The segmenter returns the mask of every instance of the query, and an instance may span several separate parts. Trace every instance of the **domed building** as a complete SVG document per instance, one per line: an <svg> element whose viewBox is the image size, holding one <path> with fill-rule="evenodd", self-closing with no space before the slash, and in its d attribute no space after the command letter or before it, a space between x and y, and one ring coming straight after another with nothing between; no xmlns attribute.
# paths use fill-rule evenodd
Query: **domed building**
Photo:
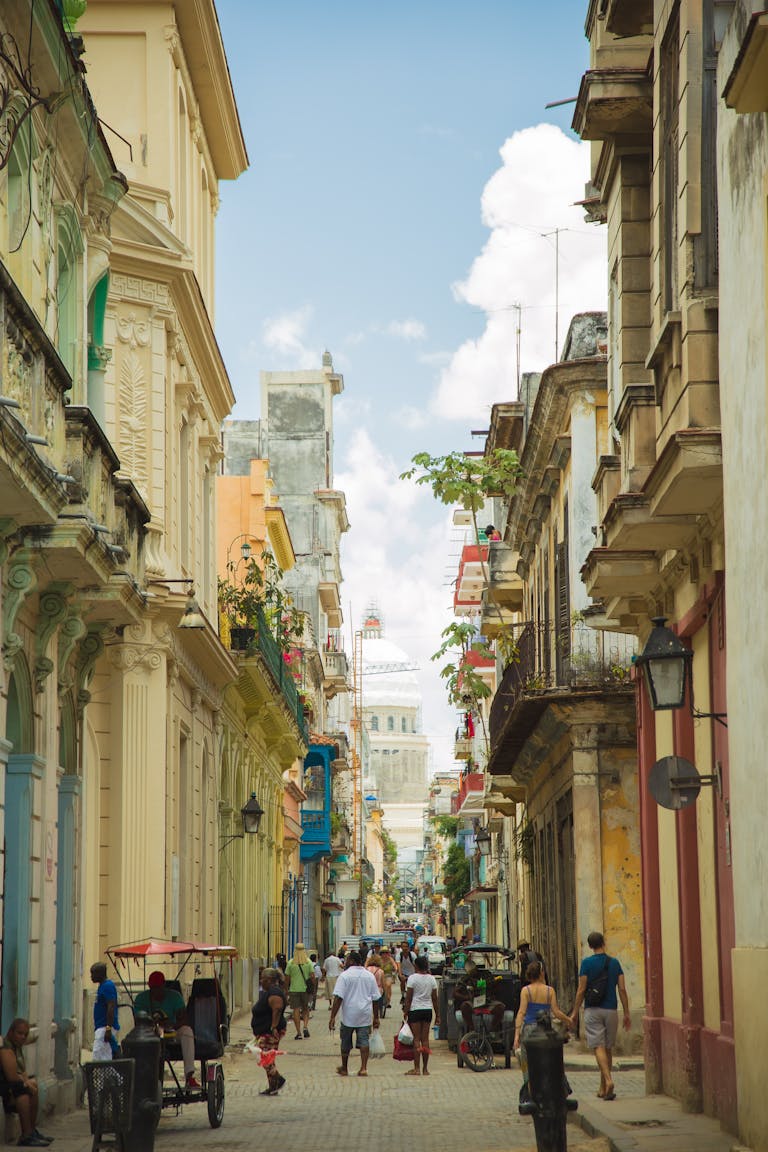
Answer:
<svg viewBox="0 0 768 1152"><path fill-rule="evenodd" d="M413 662L406 652L384 637L380 613L372 606L363 620L362 661L362 698L363 720L368 736L370 752L369 768L383 812L383 821L399 850L423 847L423 818L427 792L428 738L421 730L421 694Z"/></svg>

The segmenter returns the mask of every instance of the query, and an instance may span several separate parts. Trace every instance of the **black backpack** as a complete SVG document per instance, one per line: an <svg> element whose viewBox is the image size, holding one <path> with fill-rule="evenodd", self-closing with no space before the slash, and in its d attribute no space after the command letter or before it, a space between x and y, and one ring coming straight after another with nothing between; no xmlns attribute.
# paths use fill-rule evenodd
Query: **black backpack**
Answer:
<svg viewBox="0 0 768 1152"><path fill-rule="evenodd" d="M607 993L609 974L610 957L606 954L604 960L604 966L592 980L588 982L584 1000L585 1007L600 1007L605 999Z"/></svg>

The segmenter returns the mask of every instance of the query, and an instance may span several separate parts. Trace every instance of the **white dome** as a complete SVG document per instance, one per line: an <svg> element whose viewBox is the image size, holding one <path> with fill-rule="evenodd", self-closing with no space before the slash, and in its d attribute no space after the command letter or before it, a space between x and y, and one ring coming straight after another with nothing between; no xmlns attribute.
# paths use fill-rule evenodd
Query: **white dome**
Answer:
<svg viewBox="0 0 768 1152"><path fill-rule="evenodd" d="M362 646L362 702L364 708L391 707L404 707L417 709L421 707L422 697L416 671L380 671L381 666L392 665L413 665L413 659L394 643L382 638L369 638L365 637Z"/></svg>

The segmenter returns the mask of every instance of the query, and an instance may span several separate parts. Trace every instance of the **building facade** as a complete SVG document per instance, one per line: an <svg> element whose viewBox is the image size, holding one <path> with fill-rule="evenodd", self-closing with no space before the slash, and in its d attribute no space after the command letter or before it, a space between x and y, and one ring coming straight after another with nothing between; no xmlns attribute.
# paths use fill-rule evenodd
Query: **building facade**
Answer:
<svg viewBox="0 0 768 1152"><path fill-rule="evenodd" d="M89 844L96 809L88 778L93 672L110 630L135 627L142 619L148 506L129 476L120 472L116 450L90 411L87 372L92 328L88 316L103 315L102 282L111 252L111 225L127 187L105 140L90 93L82 78L77 52L55 6L22 3L4 6L0 17L3 51L0 68L4 96L0 122L0 485L3 513L0 558L0 841L2 845L2 1027L21 1014L38 1033L28 1066L37 1075L44 1108L74 1105L81 1033L80 1008L87 898L99 868ZM53 105L38 95L65 90L70 97ZM28 72L8 67L13 57L30 62Z"/></svg>
<svg viewBox="0 0 768 1152"><path fill-rule="evenodd" d="M584 564L583 577L590 596L603 603L603 627L636 635L644 645L654 617L663 617L692 654L693 700L675 711L653 712L645 688L638 689L638 744L646 987L644 1020L647 1088L677 1096L688 1110L704 1110L734 1132L738 1125L733 966L735 931L731 812L738 799L731 786L728 730L711 713L726 713L727 668L726 575L718 333L719 263L717 183L718 49L732 6L711 1L670 4L609 0L588 6L586 28L591 50L590 68L582 80L574 118L576 132L593 143L592 181L585 205L593 219L606 221L608 233L608 414L612 441L593 478L598 505L597 539ZM680 811L658 806L648 788L653 763L667 755L681 756L718 786L703 789L696 803ZM746 410L739 398L739 421Z"/></svg>

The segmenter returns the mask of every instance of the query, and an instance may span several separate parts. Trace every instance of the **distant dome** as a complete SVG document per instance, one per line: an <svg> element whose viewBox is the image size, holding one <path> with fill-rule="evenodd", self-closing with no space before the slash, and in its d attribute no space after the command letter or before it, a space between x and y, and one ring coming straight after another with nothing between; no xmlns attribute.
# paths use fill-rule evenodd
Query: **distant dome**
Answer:
<svg viewBox="0 0 768 1152"><path fill-rule="evenodd" d="M384 671L378 670L385 665L403 665L411 668L414 662L405 651L392 642L382 638L372 638L364 637L362 647L362 702L364 708L403 707L419 709L423 700L416 672L400 670Z"/></svg>

